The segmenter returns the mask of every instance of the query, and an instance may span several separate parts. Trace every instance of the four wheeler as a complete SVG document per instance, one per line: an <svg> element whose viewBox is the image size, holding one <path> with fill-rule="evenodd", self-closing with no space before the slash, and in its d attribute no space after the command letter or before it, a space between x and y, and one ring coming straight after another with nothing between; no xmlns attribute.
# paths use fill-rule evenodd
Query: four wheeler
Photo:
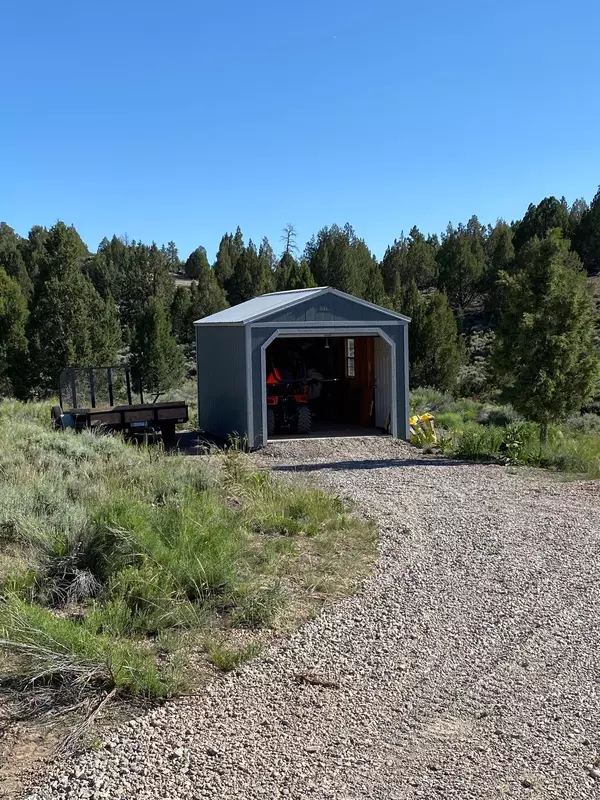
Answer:
<svg viewBox="0 0 600 800"><path fill-rule="evenodd" d="M312 421L309 407L308 382L306 378L288 379L282 378L278 370L274 367L267 380L267 436L273 436L276 430L288 430L302 434L308 434L311 429Z"/></svg>

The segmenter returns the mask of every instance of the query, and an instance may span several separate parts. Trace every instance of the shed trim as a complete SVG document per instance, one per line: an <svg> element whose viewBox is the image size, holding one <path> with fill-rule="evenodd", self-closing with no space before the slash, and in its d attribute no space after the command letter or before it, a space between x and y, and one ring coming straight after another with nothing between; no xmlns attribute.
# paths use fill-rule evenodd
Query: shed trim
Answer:
<svg viewBox="0 0 600 800"><path fill-rule="evenodd" d="M397 410L397 393L395 389L397 380L396 367L396 344L379 325L362 328L356 325L345 323L345 327L313 327L277 328L273 333L261 346L261 406L262 426L260 446L264 446L268 443L267 428L267 400L266 349L277 338L305 336L315 338L329 336L352 336L359 332L366 335L377 335L387 342L391 349L391 377L392 381L391 402L391 434L394 438L398 438ZM254 443L254 431L252 437L250 441Z"/></svg>
<svg viewBox="0 0 600 800"><path fill-rule="evenodd" d="M247 416L247 435L249 446L252 446L254 439L254 416L253 401L252 378L252 357L251 334L251 327L246 325L245 334L245 351L246 373L246 394Z"/></svg>
<svg viewBox="0 0 600 800"><path fill-rule="evenodd" d="M344 320L346 321L317 321L306 322L311 328L324 327L334 327L347 328L350 326L357 329L362 326L371 327L375 324L378 326L396 326L406 324L401 320L354 321ZM259 322L249 323L249 327L256 328L272 328L276 324L279 328L290 327L288 328L298 327L299 321L283 322L271 322Z"/></svg>
<svg viewBox="0 0 600 800"><path fill-rule="evenodd" d="M255 324L261 319L272 314L286 310L304 302L308 299L320 297L326 294L331 294L345 299L353 303L376 311L381 314L406 323L410 323L410 318L372 303L331 287L316 287L308 290L290 290L296 295L287 303L279 304L270 309L264 309L247 317L241 319L228 321L209 321L210 317L194 321L194 325L218 325L223 326ZM286 294L288 292L270 293L274 296ZM302 295L301 291L306 291L306 295Z"/></svg>

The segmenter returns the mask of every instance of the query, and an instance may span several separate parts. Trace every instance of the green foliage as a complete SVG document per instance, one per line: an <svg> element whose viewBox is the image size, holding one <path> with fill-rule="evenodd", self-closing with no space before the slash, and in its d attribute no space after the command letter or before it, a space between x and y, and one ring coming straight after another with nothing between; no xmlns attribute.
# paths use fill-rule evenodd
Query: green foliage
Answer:
<svg viewBox="0 0 600 800"><path fill-rule="evenodd" d="M591 393L598 374L598 360L594 347L595 310L585 277L578 267L578 260L558 231L554 231L543 240L534 239L524 246L519 257L522 269L515 275L502 277L506 295L494 355L495 365L506 399L528 418L540 424L543 438L550 423L565 419L573 410L580 408Z"/></svg>
<svg viewBox="0 0 600 800"><path fill-rule="evenodd" d="M447 390L455 388L458 374L463 358L462 348L458 335L456 321L445 295L440 292L434 292L428 299L423 317L415 328L415 338L419 337L417 354L412 369L412 380L415 385L425 385Z"/></svg>
<svg viewBox="0 0 600 800"><path fill-rule="evenodd" d="M0 396L12 394L14 379L26 356L27 342L25 335L25 328L28 314L26 298L18 282L7 275L4 269L0 268Z"/></svg>
<svg viewBox="0 0 600 800"><path fill-rule="evenodd" d="M200 246L190 254L184 265L184 272L189 278L198 279L207 275L210 269L210 265L208 259L205 248Z"/></svg>
<svg viewBox="0 0 600 800"><path fill-rule="evenodd" d="M465 337L465 363L461 366L458 374L457 389L458 393L463 396L472 396L481 399L490 395L494 386L494 378L491 363L491 355L495 338L494 331L475 331L469 336Z"/></svg>
<svg viewBox="0 0 600 800"><path fill-rule="evenodd" d="M452 307L460 314L481 294L486 265L485 258L483 229L476 217L472 217L466 226L460 225L455 229L449 226L437 255L439 288L445 292Z"/></svg>
<svg viewBox="0 0 600 800"><path fill-rule="evenodd" d="M553 230L559 229L564 238L568 238L571 234L571 229L568 206L564 197L560 200L553 196L543 199L538 205L530 204L526 213L522 220L515 225L514 245L517 252L528 242L535 237L543 239Z"/></svg>
<svg viewBox="0 0 600 800"><path fill-rule="evenodd" d="M336 225L324 228L306 245L305 256L317 285L328 285L354 295L362 296L365 289L365 279L372 267L372 256L364 241L358 238L351 225L346 223L342 229Z"/></svg>
<svg viewBox="0 0 600 800"><path fill-rule="evenodd" d="M128 445L118 437L54 432L49 425L49 405L0 403L0 625L3 653L18 681L38 680L79 691L116 688L125 693L167 696L180 690L189 674L185 661L198 661L200 644L208 638L208 657L222 668L231 668L256 652L255 632L273 627L281 630L312 613L325 598L350 592L369 566L374 550L373 527L349 516L340 500L300 484L280 483L267 474L258 472L239 450L195 460ZM318 584L324 594L314 596Z"/></svg>
<svg viewBox="0 0 600 800"><path fill-rule="evenodd" d="M589 208L583 213L579 225L575 228L573 243L588 274L593 275L600 275L600 186Z"/></svg>
<svg viewBox="0 0 600 800"><path fill-rule="evenodd" d="M161 301L157 298L151 298L146 309L139 318L131 348L131 364L138 369L145 389L158 397L161 394L180 385L184 377L185 365L183 353L171 335L171 325Z"/></svg>

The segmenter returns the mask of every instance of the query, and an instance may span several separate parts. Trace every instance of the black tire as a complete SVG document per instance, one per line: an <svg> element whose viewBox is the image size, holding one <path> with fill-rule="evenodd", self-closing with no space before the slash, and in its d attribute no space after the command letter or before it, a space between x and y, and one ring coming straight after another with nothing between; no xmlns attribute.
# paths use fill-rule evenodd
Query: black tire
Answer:
<svg viewBox="0 0 600 800"><path fill-rule="evenodd" d="M275 411L271 408L267 408L267 436L272 437L275 432Z"/></svg>
<svg viewBox="0 0 600 800"><path fill-rule="evenodd" d="M51 414L52 426L56 429L62 428L61 415L62 417L62 409L60 405L56 405L51 408Z"/></svg>
<svg viewBox="0 0 600 800"><path fill-rule="evenodd" d="M311 432L312 422L310 410L308 406L303 405L298 408L298 416L297 429L299 434L307 434Z"/></svg>
<svg viewBox="0 0 600 800"><path fill-rule="evenodd" d="M176 442L176 429L174 423L169 423L161 425L161 431L163 443L166 448L171 448L175 446Z"/></svg>

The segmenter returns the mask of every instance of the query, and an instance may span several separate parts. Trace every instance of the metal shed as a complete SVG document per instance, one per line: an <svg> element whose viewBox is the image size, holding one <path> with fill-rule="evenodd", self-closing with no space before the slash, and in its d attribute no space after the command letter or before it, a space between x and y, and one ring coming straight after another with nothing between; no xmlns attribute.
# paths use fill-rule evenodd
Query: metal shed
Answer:
<svg viewBox="0 0 600 800"><path fill-rule="evenodd" d="M246 438L252 449L264 446L267 442L267 364L274 352L281 353L288 347L308 348L322 358L326 354L340 374L335 379L338 402L340 423L350 420L365 428L378 429L398 438L409 438L408 318L330 287L307 289L266 294L196 321L199 427L210 434L226 437L234 433ZM322 424L322 435L328 435L327 424Z"/></svg>

